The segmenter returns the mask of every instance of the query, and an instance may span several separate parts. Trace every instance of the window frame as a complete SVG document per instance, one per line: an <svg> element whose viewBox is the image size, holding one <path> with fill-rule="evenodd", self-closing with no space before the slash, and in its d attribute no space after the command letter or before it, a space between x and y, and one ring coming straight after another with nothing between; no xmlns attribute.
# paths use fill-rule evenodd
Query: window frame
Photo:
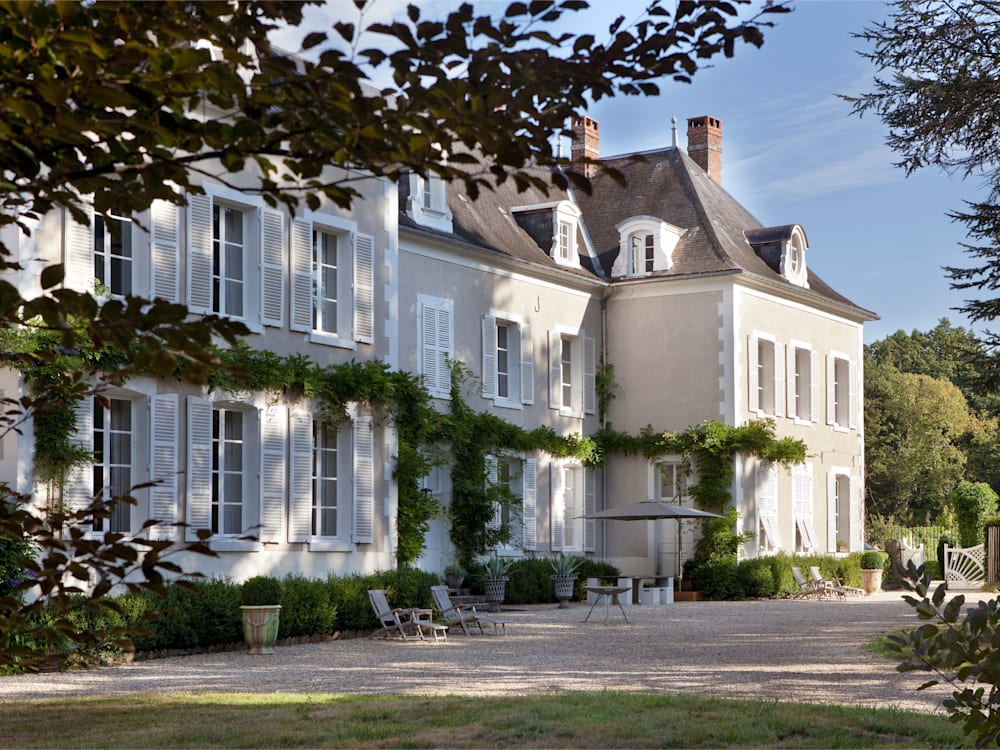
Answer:
<svg viewBox="0 0 1000 750"><path fill-rule="evenodd" d="M557 411L562 416L582 419L586 416L596 413L596 340L587 336L583 329L573 329L562 326L557 326L548 332L549 346L549 408ZM564 371L566 361L564 355L568 343L570 370L568 380ZM567 405L564 398L565 390L569 386L572 403Z"/></svg>
<svg viewBox="0 0 1000 750"><path fill-rule="evenodd" d="M785 348L787 360L786 364L787 414L796 424L809 426L818 421L819 401L818 354L808 343L792 339Z"/></svg>
<svg viewBox="0 0 1000 750"><path fill-rule="evenodd" d="M532 329L520 316L500 310L491 309L482 319L482 367L480 373L483 398L490 400L497 407L519 410L534 403L535 372L534 350ZM508 393L506 397L500 395L501 362L500 327L507 328L507 371Z"/></svg>
<svg viewBox="0 0 1000 750"><path fill-rule="evenodd" d="M785 402L787 397L785 386L785 365L784 346L771 334L754 330L748 337L747 364L748 384L748 412L758 417L782 417L785 413ZM766 356L762 357L762 351Z"/></svg>
<svg viewBox="0 0 1000 750"><path fill-rule="evenodd" d="M859 399L857 367L854 360L847 354L836 351L830 351L827 356L827 422L835 431L847 432L858 428L858 405Z"/></svg>
<svg viewBox="0 0 1000 750"><path fill-rule="evenodd" d="M580 517L586 515L592 515L596 510L596 478L593 470L573 461L555 461L550 464L550 547L552 551L587 553L596 551L596 519ZM573 503L567 504L567 472L573 473ZM572 524L572 543L566 543L566 528Z"/></svg>
<svg viewBox="0 0 1000 750"><path fill-rule="evenodd" d="M107 291L108 296L119 299L135 294L136 278L136 237L134 220L131 215L110 211L105 215L93 212L93 254L94 277ZM128 273L122 276L127 279L128 290L115 289L113 269L116 258L124 265L127 260ZM123 248L127 243L129 255L114 255L113 250L113 234L109 226L112 221L118 224ZM102 267L98 269L98 259Z"/></svg>

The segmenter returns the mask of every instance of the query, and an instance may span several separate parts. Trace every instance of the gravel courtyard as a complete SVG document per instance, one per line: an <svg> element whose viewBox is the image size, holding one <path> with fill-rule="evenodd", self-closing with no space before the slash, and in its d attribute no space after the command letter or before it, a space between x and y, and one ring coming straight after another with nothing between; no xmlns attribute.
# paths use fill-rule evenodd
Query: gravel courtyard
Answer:
<svg viewBox="0 0 1000 750"><path fill-rule="evenodd" d="M774 699L939 711L947 689L915 690L926 678L921 674L899 674L892 663L863 652L861 646L880 634L918 622L899 593L881 593L864 599L843 601L782 600L749 602L701 602L627 609L632 624L625 624L616 607L605 626L603 605L583 624L589 605L577 604L561 611L553 605L525 607L503 613L509 624L506 636L450 636L447 642L391 641L350 638L329 642L278 647L274 656L252 656L238 651L142 661L114 667L70 672L0 677L0 704L23 699L184 691L506 695L594 690L688 693L756 699ZM970 603L985 595L966 594Z"/></svg>

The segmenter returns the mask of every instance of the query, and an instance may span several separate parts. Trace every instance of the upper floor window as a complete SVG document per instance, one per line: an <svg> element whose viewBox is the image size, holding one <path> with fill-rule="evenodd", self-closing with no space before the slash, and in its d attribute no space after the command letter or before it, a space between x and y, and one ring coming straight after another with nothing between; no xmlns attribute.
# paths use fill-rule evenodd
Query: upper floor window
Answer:
<svg viewBox="0 0 1000 750"><path fill-rule="evenodd" d="M817 367L818 359L817 354L806 344L800 342L792 341L787 348L788 395L788 415L800 423L810 423L818 420L818 398L819 388Z"/></svg>
<svg viewBox="0 0 1000 750"><path fill-rule="evenodd" d="M672 254L684 230L654 216L642 215L630 217L616 225L620 237L619 252L612 266L612 277L641 276L655 272L669 270L672 265Z"/></svg>
<svg viewBox="0 0 1000 750"><path fill-rule="evenodd" d="M497 406L518 407L522 404L534 403L534 357L531 327L523 322L516 316L498 311L492 311L482 320L482 375L483 397L494 401Z"/></svg>
<svg viewBox="0 0 1000 750"><path fill-rule="evenodd" d="M246 216L243 210L227 206L213 205L212 274L212 311L236 318L244 317L247 251L245 243L245 228Z"/></svg>
<svg viewBox="0 0 1000 750"><path fill-rule="evenodd" d="M106 217L99 215L94 215L94 232L93 253L94 277L101 286L114 296L125 296L133 294L133 223L131 218L122 212L113 212Z"/></svg>
<svg viewBox="0 0 1000 750"><path fill-rule="evenodd" d="M808 276L806 266L806 252L807 248L805 234L801 227L794 225L788 239L783 244L783 249L781 261L781 271L787 280L799 286L808 287Z"/></svg>
<svg viewBox="0 0 1000 750"><path fill-rule="evenodd" d="M444 180L432 173L422 176L411 172L408 185L409 191L405 209L407 214L419 225L445 232L451 233L453 228L452 215L447 203L447 186Z"/></svg>
<svg viewBox="0 0 1000 750"><path fill-rule="evenodd" d="M566 262L570 261L572 246L572 225L567 221L558 221L558 239L557 243L558 255L559 260Z"/></svg>
<svg viewBox="0 0 1000 750"><path fill-rule="evenodd" d="M785 388L783 347L775 341L771 335L755 332L749 336L748 353L749 411L760 416L784 416Z"/></svg>
<svg viewBox="0 0 1000 750"><path fill-rule="evenodd" d="M596 351L594 339L584 335L582 331L568 332L558 329L552 329L549 334L550 379L549 378L550 407L567 416L581 417L585 414L592 414L596 412L596 394L595 385L596 363Z"/></svg>
<svg viewBox="0 0 1000 750"><path fill-rule="evenodd" d="M654 236L650 234L641 235L637 234L632 236L631 244L632 248L631 268L635 274L644 273L652 273L654 269Z"/></svg>
<svg viewBox="0 0 1000 750"><path fill-rule="evenodd" d="M839 429L854 429L857 425L857 387L855 383L856 377L854 364L847 355L832 351L827 358L827 423Z"/></svg>
<svg viewBox="0 0 1000 750"><path fill-rule="evenodd" d="M311 215L292 222L291 245L291 329L309 332L314 342L354 348L356 342L371 343L374 339L374 237L357 232L355 222L329 216Z"/></svg>
<svg viewBox="0 0 1000 750"><path fill-rule="evenodd" d="M423 375L425 384L432 395L438 398L450 398L451 382L450 361L453 357L453 301L423 295L418 295L418 373Z"/></svg>

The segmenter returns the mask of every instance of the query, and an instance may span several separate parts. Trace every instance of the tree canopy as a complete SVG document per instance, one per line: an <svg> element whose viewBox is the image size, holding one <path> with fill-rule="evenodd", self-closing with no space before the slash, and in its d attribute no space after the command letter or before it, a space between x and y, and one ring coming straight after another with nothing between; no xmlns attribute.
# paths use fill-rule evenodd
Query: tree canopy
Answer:
<svg viewBox="0 0 1000 750"><path fill-rule="evenodd" d="M902 158L897 164L909 174L924 167L937 167L964 177L980 178L988 189L986 200L966 203L964 208L949 215L966 226L971 242L963 244L974 265L945 268L954 288L981 293L985 298L968 300L959 309L974 321L990 321L1000 316L1000 297L995 296L1000 284L1000 82L1000 4L992 0L897 0L888 19L863 30L857 37L873 45L863 55L874 63L879 72L871 92L849 98L857 115L876 114L889 128L888 145Z"/></svg>

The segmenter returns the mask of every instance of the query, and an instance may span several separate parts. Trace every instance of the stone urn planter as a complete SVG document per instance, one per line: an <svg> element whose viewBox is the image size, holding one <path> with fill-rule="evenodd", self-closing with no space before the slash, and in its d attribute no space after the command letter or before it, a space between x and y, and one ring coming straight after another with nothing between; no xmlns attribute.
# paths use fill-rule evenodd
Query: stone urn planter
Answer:
<svg viewBox="0 0 1000 750"><path fill-rule="evenodd" d="M257 576L246 581L242 586L241 597L242 604L240 608L242 613L244 638L247 643L250 654L265 655L274 653L273 646L277 638L281 605L281 584L276 579L263 576Z"/></svg>
<svg viewBox="0 0 1000 750"><path fill-rule="evenodd" d="M551 577L554 583L555 596L559 602L559 608L567 608L569 600L573 597L575 581L577 577L576 571L583 562L582 558L574 557L561 552L558 557L549 558L554 573Z"/></svg>
<svg viewBox="0 0 1000 750"><path fill-rule="evenodd" d="M482 574L482 580L486 601L491 611L499 611L505 596L506 584L508 580L507 574L510 568L511 561L496 557L491 557L484 564L484 570Z"/></svg>
<svg viewBox="0 0 1000 750"><path fill-rule="evenodd" d="M559 601L559 608L567 608L569 600L573 598L575 583L577 575L551 575L554 585L555 596Z"/></svg>
<svg viewBox="0 0 1000 750"><path fill-rule="evenodd" d="M885 562L888 557L887 553L875 551L863 552L861 559L861 566L862 588L866 596L881 591L882 583L882 576Z"/></svg>

